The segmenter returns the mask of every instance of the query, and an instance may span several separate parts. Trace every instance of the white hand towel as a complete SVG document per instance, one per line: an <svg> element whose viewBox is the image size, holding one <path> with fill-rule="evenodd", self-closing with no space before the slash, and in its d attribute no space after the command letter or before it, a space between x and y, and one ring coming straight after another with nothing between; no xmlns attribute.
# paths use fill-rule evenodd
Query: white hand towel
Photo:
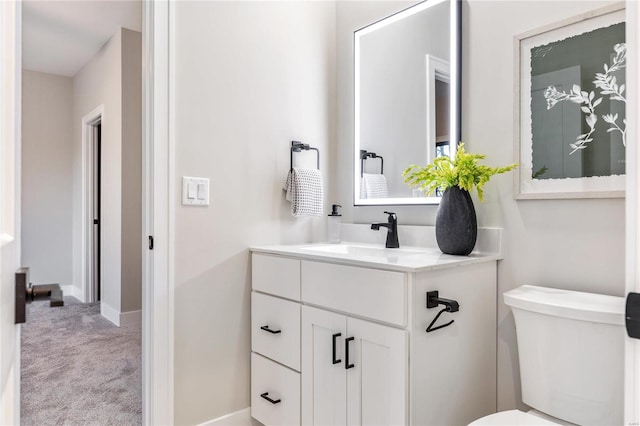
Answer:
<svg viewBox="0 0 640 426"><path fill-rule="evenodd" d="M388 198L388 188L386 179L384 175L380 174L375 174L363 173L361 180L361 198L369 199L380 198Z"/></svg>
<svg viewBox="0 0 640 426"><path fill-rule="evenodd" d="M321 216L323 213L323 188L322 175L318 169L307 169L294 167L288 174L286 181L283 188L286 192L286 199L291 202L291 211L293 216Z"/></svg>

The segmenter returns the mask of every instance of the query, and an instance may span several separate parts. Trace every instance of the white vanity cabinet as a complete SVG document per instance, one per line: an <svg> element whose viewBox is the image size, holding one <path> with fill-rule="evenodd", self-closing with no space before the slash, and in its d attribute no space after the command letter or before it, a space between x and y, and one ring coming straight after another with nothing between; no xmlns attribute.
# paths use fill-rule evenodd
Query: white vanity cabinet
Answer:
<svg viewBox="0 0 640 426"><path fill-rule="evenodd" d="M254 249L252 257L252 352L251 415L265 425L423 425L464 424L496 410L496 357L496 260L462 258L446 267L404 268L397 265L378 267L362 263ZM426 291L438 290L441 297L458 300L460 312L442 314L438 325L454 320L451 326L426 334L425 328L441 309L426 309Z"/></svg>

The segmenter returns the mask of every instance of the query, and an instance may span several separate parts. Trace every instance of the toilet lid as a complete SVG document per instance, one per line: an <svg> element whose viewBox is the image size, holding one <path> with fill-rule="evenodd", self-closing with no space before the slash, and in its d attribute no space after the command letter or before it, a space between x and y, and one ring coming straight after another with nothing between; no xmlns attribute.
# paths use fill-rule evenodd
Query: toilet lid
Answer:
<svg viewBox="0 0 640 426"><path fill-rule="evenodd" d="M527 426L554 425L558 425L558 423L554 423L550 421L537 416L533 414L527 413L517 410L506 411L500 412L486 416L474 421L469 425L488 426L514 426L518 425Z"/></svg>

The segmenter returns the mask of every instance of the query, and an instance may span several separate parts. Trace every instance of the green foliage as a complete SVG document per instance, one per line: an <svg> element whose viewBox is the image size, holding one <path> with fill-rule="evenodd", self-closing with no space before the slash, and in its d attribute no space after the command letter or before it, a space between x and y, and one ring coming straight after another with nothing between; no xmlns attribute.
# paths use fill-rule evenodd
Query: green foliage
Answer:
<svg viewBox="0 0 640 426"><path fill-rule="evenodd" d="M547 167L543 165L539 170L533 173L532 174L532 179L538 179L546 173L548 169Z"/></svg>
<svg viewBox="0 0 640 426"><path fill-rule="evenodd" d="M480 201L484 201L483 188L493 175L500 174L513 170L518 164L512 164L505 167L498 167L494 168L478 164L479 160L485 159L485 155L467 153L464 149L464 143L459 143L454 160L446 156L438 157L430 164L424 167L413 165L408 166L403 173L404 182L410 186L422 190L428 196L432 195L438 189L443 190L457 185L462 189L471 192L475 185Z"/></svg>

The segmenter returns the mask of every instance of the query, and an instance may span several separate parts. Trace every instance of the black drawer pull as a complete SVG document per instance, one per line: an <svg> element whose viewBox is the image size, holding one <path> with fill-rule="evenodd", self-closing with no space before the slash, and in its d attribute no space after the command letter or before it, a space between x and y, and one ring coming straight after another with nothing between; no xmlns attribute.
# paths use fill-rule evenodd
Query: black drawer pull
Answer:
<svg viewBox="0 0 640 426"><path fill-rule="evenodd" d="M268 396L268 392L265 392L260 395L262 398L275 405L281 402L281 399L274 400L272 399Z"/></svg>
<svg viewBox="0 0 640 426"><path fill-rule="evenodd" d="M345 354L346 360L345 369L349 369L355 367L355 365L349 363L349 342L350 342L356 339L354 337L350 337L346 339L345 340Z"/></svg>
<svg viewBox="0 0 640 426"><path fill-rule="evenodd" d="M341 336L341 333L337 333L332 335L332 360L333 364L337 364L342 362L341 361L340 359L336 359L336 339Z"/></svg>
<svg viewBox="0 0 640 426"><path fill-rule="evenodd" d="M274 330L270 329L268 325L266 325L261 327L260 328L260 329L268 332L272 334L277 334L281 333L281 330Z"/></svg>

